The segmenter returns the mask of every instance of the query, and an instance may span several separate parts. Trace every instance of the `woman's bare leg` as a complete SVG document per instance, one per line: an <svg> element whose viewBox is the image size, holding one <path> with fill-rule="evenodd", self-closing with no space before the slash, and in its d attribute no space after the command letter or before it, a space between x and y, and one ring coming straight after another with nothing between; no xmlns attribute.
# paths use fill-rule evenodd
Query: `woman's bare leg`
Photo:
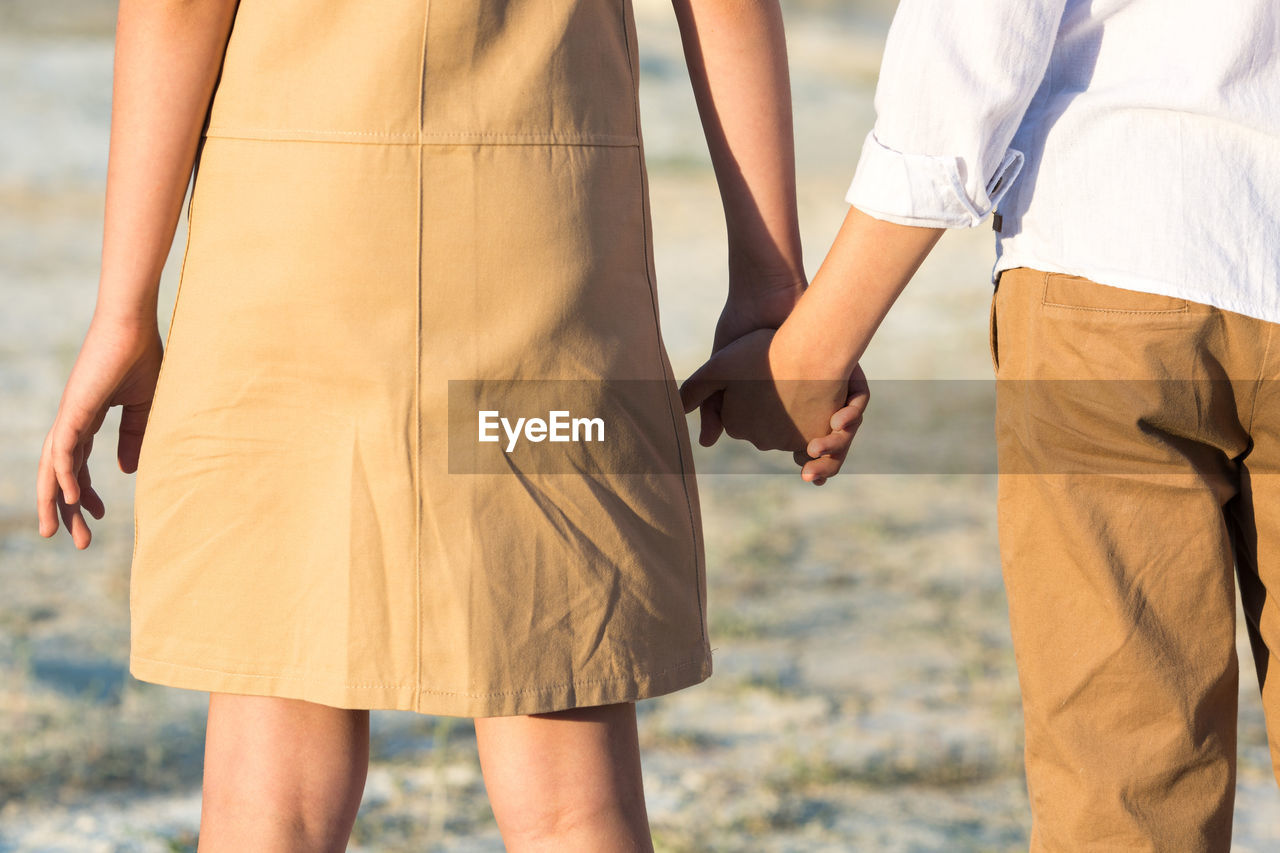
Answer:
<svg viewBox="0 0 1280 853"><path fill-rule="evenodd" d="M268 853L345 851L361 799L368 769L369 741L369 711L340 709L298 700L215 693L211 695L206 739L202 813L199 846L201 853L260 851Z"/></svg>
<svg viewBox="0 0 1280 853"><path fill-rule="evenodd" d="M627 703L530 716L477 718L475 724L480 758L488 795L509 853L537 853L544 850L559 853L651 853L652 847L644 798L634 704Z"/></svg>

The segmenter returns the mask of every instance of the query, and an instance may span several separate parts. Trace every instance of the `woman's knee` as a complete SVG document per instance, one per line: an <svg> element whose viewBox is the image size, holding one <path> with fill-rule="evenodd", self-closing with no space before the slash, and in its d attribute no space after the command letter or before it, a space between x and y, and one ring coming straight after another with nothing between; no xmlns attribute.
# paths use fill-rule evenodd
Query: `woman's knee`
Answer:
<svg viewBox="0 0 1280 853"><path fill-rule="evenodd" d="M483 718L476 721L477 737L486 784L498 823L510 850L648 850L649 842L634 711L632 705L614 705L523 717Z"/></svg>

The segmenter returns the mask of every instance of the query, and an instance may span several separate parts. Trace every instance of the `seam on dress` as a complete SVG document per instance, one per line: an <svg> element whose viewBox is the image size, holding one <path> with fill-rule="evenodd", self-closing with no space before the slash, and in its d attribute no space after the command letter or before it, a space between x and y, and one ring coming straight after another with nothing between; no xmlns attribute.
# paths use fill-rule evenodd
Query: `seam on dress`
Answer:
<svg viewBox="0 0 1280 853"><path fill-rule="evenodd" d="M285 139L304 134L313 134L318 137L335 136L360 136L402 140L412 143L420 137L416 134L402 133L389 133L377 131L355 131L328 129L282 128L267 128L217 125L210 128L210 135L247 134L272 139L281 138Z"/></svg>
<svg viewBox="0 0 1280 853"><path fill-rule="evenodd" d="M656 286L656 271L649 265L652 248L649 233L651 222L647 172L643 147L638 92L639 78L632 60L632 35L629 17L629 0L622 0L620 7L622 29L626 43L626 53L632 88L635 133L638 141L637 158L641 184L642 237L645 272L650 294L658 357L659 373L665 377L666 368L661 355L663 347ZM699 629L703 648L709 648L706 606L703 599L702 580L706 573L705 561L699 557L702 548L688 485L690 472L686 470L683 449L680 440L680 426L668 392L667 403L672 425L682 489L685 497L686 509L693 546L694 586L699 612Z"/></svg>
<svg viewBox="0 0 1280 853"><path fill-rule="evenodd" d="M635 137L638 143L642 138L639 107L639 77L632 59L633 45L638 55L638 38L633 41L633 37L630 25L630 0L621 0L619 7L620 22L624 40L624 46L631 86L631 94L633 101L633 129Z"/></svg>
<svg viewBox="0 0 1280 853"><path fill-rule="evenodd" d="M661 676L706 663L705 651L701 656L684 660L646 676L642 679L626 676L612 678L578 679L554 683L520 690L479 693L422 688L418 683L350 683L339 681L342 687L354 689L392 688L397 689L411 688L420 694L425 694L482 698L540 693L559 688L626 682L651 681ZM176 663L134 654L130 660L159 664L184 670L247 678L287 680L315 679L316 672L306 672L295 674L271 674L251 673Z"/></svg>
<svg viewBox="0 0 1280 853"><path fill-rule="evenodd" d="M257 140L279 142L322 142L356 144L405 145L457 145L461 144L484 145L594 147L637 147L641 144L637 138L608 134L571 136L541 134L462 132L423 132L417 135L372 132L307 129L252 128L237 127L213 127L206 135L217 138Z"/></svg>
<svg viewBox="0 0 1280 853"><path fill-rule="evenodd" d="M424 196L423 150L421 145L424 132L426 89L427 50L431 2L427 0L424 6L420 53L418 116L416 131L418 139L418 151L416 157L417 185L417 225L415 233L416 257L415 288L416 292L414 390L414 402L412 423L414 438L413 452L415 517L414 537L415 595L415 649L414 696L412 703L415 710L420 710L422 662L422 556L421 534L423 519L423 482L421 466L421 443L422 427L421 402L423 258Z"/></svg>

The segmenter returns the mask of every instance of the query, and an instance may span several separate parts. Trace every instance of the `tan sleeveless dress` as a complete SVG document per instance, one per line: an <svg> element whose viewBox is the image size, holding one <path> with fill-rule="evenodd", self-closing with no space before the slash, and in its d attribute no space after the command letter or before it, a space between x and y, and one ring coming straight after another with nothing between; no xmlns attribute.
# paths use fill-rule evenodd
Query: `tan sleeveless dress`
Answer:
<svg viewBox="0 0 1280 853"><path fill-rule="evenodd" d="M635 28L628 0L241 0L198 155L180 286L138 472L131 588L131 673L141 680L200 690L300 698L335 706L474 716L524 714L649 697L696 683L710 675L700 521L687 432L658 326L646 182L638 118ZM601 412L604 441L560 443L478 444L477 413L505 405L556 407Z"/></svg>

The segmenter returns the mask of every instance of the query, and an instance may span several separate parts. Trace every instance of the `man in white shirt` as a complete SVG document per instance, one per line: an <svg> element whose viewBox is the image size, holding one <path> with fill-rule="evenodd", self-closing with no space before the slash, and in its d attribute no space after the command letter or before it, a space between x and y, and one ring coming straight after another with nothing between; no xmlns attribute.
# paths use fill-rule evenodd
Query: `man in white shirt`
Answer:
<svg viewBox="0 0 1280 853"><path fill-rule="evenodd" d="M1033 850L1227 851L1230 844L1236 740L1235 580L1238 576L1269 724L1273 763L1280 767L1280 677L1269 673L1280 638L1280 513L1280 382L1280 320L1280 2L1240 0L1212 9L1191 0L902 0L889 34L876 100L878 122L866 141L847 199L853 207L814 282L776 333L754 332L718 352L682 389L689 410L720 390L724 427L760 446L778 446L779 424L795 424L813 458L841 451L866 399L831 416L873 332L945 228L978 225L994 212L997 252L990 341L1000 389L997 416L1000 542L1024 707ZM725 380L749 374L757 366L779 380L772 395Z"/></svg>

